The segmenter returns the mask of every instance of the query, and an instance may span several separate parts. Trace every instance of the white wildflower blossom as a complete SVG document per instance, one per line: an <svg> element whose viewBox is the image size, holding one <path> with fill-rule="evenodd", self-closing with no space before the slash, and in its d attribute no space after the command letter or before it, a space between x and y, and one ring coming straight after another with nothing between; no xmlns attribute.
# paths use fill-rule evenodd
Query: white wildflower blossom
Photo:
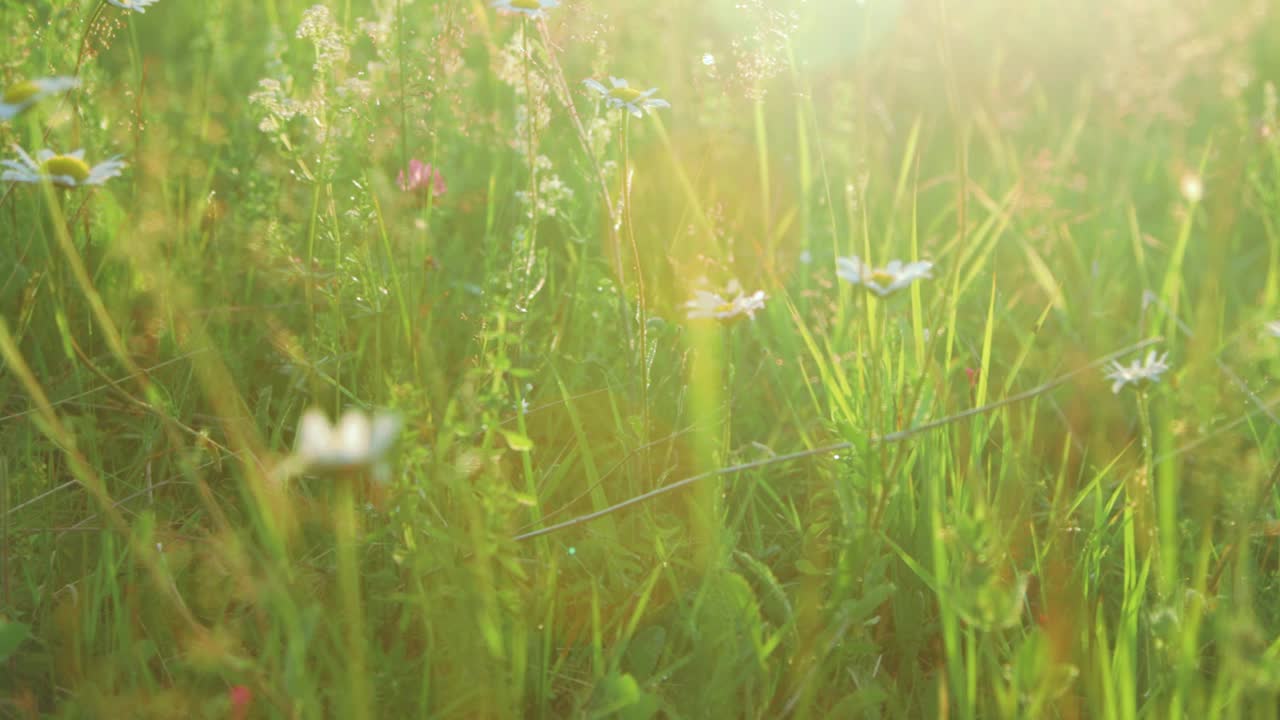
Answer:
<svg viewBox="0 0 1280 720"><path fill-rule="evenodd" d="M586 131L593 154L598 158L605 158L613 136L615 124L607 114L599 114L586 121ZM605 160L602 162L617 165L613 160Z"/></svg>
<svg viewBox="0 0 1280 720"><path fill-rule="evenodd" d="M501 12L523 15L533 19L541 19L546 17L545 10L559 6L559 0L497 0L490 5Z"/></svg>
<svg viewBox="0 0 1280 720"><path fill-rule="evenodd" d="M1113 381L1112 388L1113 393L1117 393L1126 385L1131 384L1139 386L1159 381L1162 374L1170 369L1167 362L1168 352L1158 356L1155 350L1151 350L1143 361L1136 360L1128 366L1121 365L1117 360L1111 362L1106 378Z"/></svg>
<svg viewBox="0 0 1280 720"><path fill-rule="evenodd" d="M1266 330L1274 337L1280 338L1280 320L1265 323Z"/></svg>
<svg viewBox="0 0 1280 720"><path fill-rule="evenodd" d="M865 263L857 256L837 258L837 274L843 279L853 284L863 286L882 297L888 296L920 279L932 278L931 271L934 263L927 261L917 261L905 264L899 260L893 260L883 268L875 268Z"/></svg>
<svg viewBox="0 0 1280 720"><path fill-rule="evenodd" d="M148 6L155 4L159 0L106 0L109 4L122 9L140 13L145 13Z"/></svg>
<svg viewBox="0 0 1280 720"><path fill-rule="evenodd" d="M63 187L72 188L88 185L101 185L110 179L120 175L126 164L116 156L91 167L85 160L83 149L62 155L48 149L39 150L34 159L15 143L13 147L20 159L0 161L0 166L6 168L0 176L0 181L35 183L46 181Z"/></svg>
<svg viewBox="0 0 1280 720"><path fill-rule="evenodd" d="M305 111L303 105L289 96L289 92L279 80L272 78L259 79L259 90L249 95L249 102L263 109L265 113L258 126L259 130L266 133L279 133L287 122Z"/></svg>
<svg viewBox="0 0 1280 720"><path fill-rule="evenodd" d="M1182 175L1179 184L1179 188L1182 195L1185 200L1190 203L1198 203L1204 197L1204 188L1203 181L1199 175L1193 172L1188 171Z"/></svg>
<svg viewBox="0 0 1280 720"><path fill-rule="evenodd" d="M324 72L338 65L346 62L348 55L348 43L341 27L333 20L330 10L324 5L316 4L306 10L296 32L297 38L310 40L315 47L316 57L313 67L317 72Z"/></svg>
<svg viewBox="0 0 1280 720"><path fill-rule="evenodd" d="M56 76L19 82L5 88L0 98L0 120L9 120L46 97L64 93L78 86L79 82L76 78L67 76Z"/></svg>
<svg viewBox="0 0 1280 720"><path fill-rule="evenodd" d="M347 471L371 469L378 475L386 475L385 458L400 430L402 420L393 413L379 412L370 417L363 412L354 409L346 411L336 424L331 424L324 412L313 408L302 416L296 434L294 456L309 469L320 471Z"/></svg>
<svg viewBox="0 0 1280 720"><path fill-rule="evenodd" d="M744 293L739 283L734 280L729 283L724 294L705 290L696 290L694 299L685 303L688 319L713 319L726 323L732 322L746 317L753 319L756 312L763 310L767 297L763 289L749 295Z"/></svg>
<svg viewBox="0 0 1280 720"><path fill-rule="evenodd" d="M346 80L336 88L338 95L344 99L361 103L366 102L371 99L374 93L374 86L368 81L359 77L353 77Z"/></svg>
<svg viewBox="0 0 1280 720"><path fill-rule="evenodd" d="M540 155L535 158L534 165L537 172L537 208L530 207L533 203L533 194L526 190L518 191L515 194L518 200L527 207L528 218L541 217L556 217L565 209L574 197L574 191L556 174L551 172L553 166L548 156Z"/></svg>
<svg viewBox="0 0 1280 720"><path fill-rule="evenodd" d="M642 91L630 87L625 79L610 76L609 80L611 87L607 87L594 79L587 79L583 83L601 95L611 109L621 108L638 118L643 117L646 111L653 108L669 108L670 104L666 101L652 96L657 92L657 88L652 88L646 91Z"/></svg>

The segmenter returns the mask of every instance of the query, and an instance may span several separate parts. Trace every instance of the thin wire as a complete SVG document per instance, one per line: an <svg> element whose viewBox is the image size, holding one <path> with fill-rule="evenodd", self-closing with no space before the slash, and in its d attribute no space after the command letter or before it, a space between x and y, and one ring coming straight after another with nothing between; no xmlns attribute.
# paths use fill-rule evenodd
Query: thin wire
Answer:
<svg viewBox="0 0 1280 720"><path fill-rule="evenodd" d="M855 443L846 441L741 464L729 466L695 475L655 489L605 508L540 529L516 535L513 540L519 542L546 535L600 518L709 478L722 476L819 455L852 449ZM1160 342L1162 337L1156 336L1104 356L1090 363L1031 389L988 404L903 430L881 436L872 436L867 444L877 444L898 442L963 419L986 413L1042 394L1063 385L1076 376L1104 365L1110 361Z"/></svg>

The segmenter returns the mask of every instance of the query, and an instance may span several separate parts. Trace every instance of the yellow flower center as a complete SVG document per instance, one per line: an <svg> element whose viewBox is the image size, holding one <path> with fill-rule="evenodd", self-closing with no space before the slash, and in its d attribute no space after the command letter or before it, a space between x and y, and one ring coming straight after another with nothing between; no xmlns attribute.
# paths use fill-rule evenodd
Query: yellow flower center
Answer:
<svg viewBox="0 0 1280 720"><path fill-rule="evenodd" d="M896 279L894 275L884 270L876 270L871 273L871 280L878 285L882 287L886 287L894 282L895 278Z"/></svg>
<svg viewBox="0 0 1280 720"><path fill-rule="evenodd" d="M733 313L735 309L734 303L730 302L724 302L715 307L715 312L719 314Z"/></svg>
<svg viewBox="0 0 1280 720"><path fill-rule="evenodd" d="M634 88L628 87L615 87L608 92L609 96L616 98L625 103L632 103L641 96L643 92Z"/></svg>
<svg viewBox="0 0 1280 720"><path fill-rule="evenodd" d="M39 85L32 81L25 81L16 84L6 89L3 96L3 102L10 104L19 104L24 102L36 95L40 90Z"/></svg>
<svg viewBox="0 0 1280 720"><path fill-rule="evenodd" d="M51 176L68 176L74 178L78 183L86 180L90 174L90 168L88 164L78 158L65 155L59 155L50 158L42 164L41 168L44 173Z"/></svg>
<svg viewBox="0 0 1280 720"><path fill-rule="evenodd" d="M514 8L526 10L539 10L542 6L540 0L511 0L510 5Z"/></svg>

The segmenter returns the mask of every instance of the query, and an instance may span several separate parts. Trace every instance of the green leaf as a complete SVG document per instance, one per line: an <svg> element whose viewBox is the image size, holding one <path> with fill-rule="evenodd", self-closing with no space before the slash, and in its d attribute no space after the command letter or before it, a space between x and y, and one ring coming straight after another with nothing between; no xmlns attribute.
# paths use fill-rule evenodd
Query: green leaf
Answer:
<svg viewBox="0 0 1280 720"><path fill-rule="evenodd" d="M656 668L666 644L666 630L660 626L652 626L638 631L631 640L627 649L626 656L632 675L643 681L648 679Z"/></svg>
<svg viewBox="0 0 1280 720"><path fill-rule="evenodd" d="M525 435L515 431L505 430L501 431L511 449L518 452L527 452L533 449L534 445L533 441Z"/></svg>
<svg viewBox="0 0 1280 720"><path fill-rule="evenodd" d="M25 624L0 620L0 662L7 660L30 634L30 628Z"/></svg>
<svg viewBox="0 0 1280 720"><path fill-rule="evenodd" d="M629 674L612 673L602 679L595 689L595 700L591 716L599 718L607 716L629 707L640 701L642 694L636 680Z"/></svg>

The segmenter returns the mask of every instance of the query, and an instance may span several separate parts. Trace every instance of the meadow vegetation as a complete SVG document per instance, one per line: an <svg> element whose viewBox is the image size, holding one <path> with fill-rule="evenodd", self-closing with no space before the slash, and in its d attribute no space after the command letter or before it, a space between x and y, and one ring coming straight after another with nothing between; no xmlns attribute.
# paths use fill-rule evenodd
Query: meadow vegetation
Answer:
<svg viewBox="0 0 1280 720"><path fill-rule="evenodd" d="M0 603L0 718L1224 718L1280 717L1280 180L1280 9L1266 0L499 0L0 0Z"/></svg>

